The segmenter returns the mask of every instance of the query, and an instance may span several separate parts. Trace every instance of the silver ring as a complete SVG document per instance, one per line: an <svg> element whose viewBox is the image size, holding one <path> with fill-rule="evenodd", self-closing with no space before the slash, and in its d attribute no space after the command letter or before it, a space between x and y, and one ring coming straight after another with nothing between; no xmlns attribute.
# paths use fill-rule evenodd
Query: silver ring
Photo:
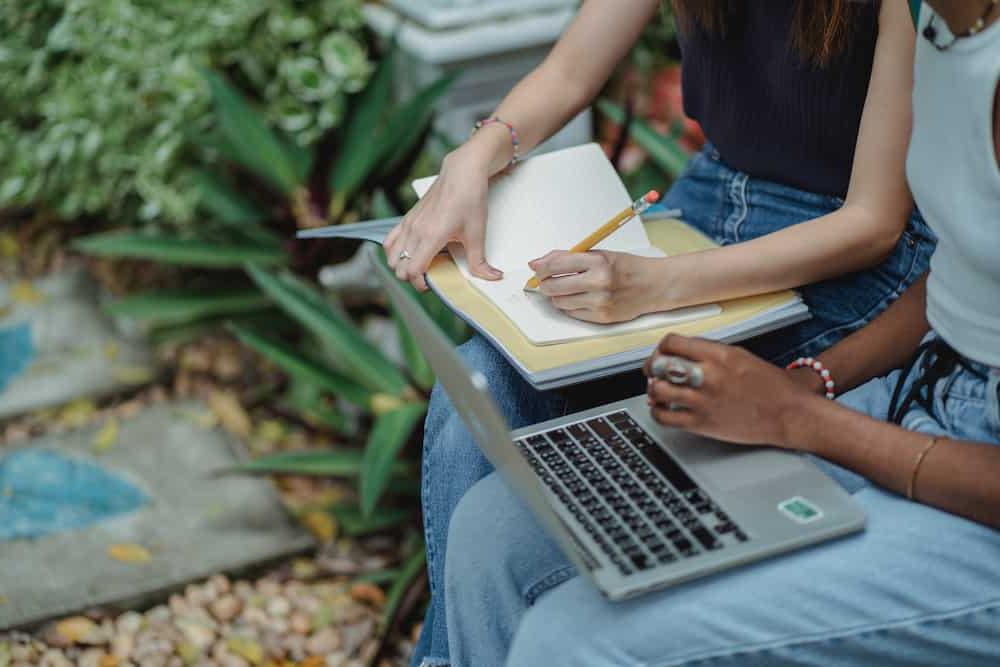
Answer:
<svg viewBox="0 0 1000 667"><path fill-rule="evenodd" d="M399 253L398 258L401 262L402 261L408 260L412 258L409 252L405 249L404 249Z"/></svg>
<svg viewBox="0 0 1000 667"><path fill-rule="evenodd" d="M676 385L687 385L694 388L700 387L704 380L704 372L700 365L679 357L663 355L654 359L651 367L652 375Z"/></svg>

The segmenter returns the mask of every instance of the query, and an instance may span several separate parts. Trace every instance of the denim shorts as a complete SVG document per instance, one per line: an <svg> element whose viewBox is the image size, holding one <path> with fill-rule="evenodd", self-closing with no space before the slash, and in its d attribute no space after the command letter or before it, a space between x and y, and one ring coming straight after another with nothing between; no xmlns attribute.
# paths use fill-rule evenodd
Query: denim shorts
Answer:
<svg viewBox="0 0 1000 667"><path fill-rule="evenodd" d="M892 254L876 267L805 286L799 290L812 315L811 319L754 339L746 346L762 357L783 365L799 356L815 356L876 317L929 268L929 260L937 241L916 209ZM844 204L844 198L813 193L772 182L753 178L726 165L712 145L708 143L703 150L692 158L686 170L664 197L664 206L682 209L684 220L718 243L725 245L751 240L835 211Z"/></svg>

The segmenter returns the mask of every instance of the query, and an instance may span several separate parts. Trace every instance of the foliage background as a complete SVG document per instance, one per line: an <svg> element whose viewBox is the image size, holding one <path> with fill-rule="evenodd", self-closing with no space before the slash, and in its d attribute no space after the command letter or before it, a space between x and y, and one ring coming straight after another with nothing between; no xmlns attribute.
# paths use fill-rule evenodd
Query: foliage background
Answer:
<svg viewBox="0 0 1000 667"><path fill-rule="evenodd" d="M373 70L362 34L361 0L275 0L265 3L248 0L0 0L0 165L0 208L49 206L64 220L86 215L112 218L117 225L149 221L185 224L194 220L199 190L191 186L195 166L217 158L210 149L192 147L190 139L207 132L213 123L210 89L199 72L205 67L222 70L253 93L270 122L300 146L310 145L343 119L347 96L362 89Z"/></svg>

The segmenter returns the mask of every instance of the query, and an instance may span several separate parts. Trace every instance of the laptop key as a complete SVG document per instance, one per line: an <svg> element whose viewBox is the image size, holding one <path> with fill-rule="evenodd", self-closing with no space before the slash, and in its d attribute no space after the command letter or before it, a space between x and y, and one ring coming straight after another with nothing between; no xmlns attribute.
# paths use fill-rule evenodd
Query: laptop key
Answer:
<svg viewBox="0 0 1000 667"><path fill-rule="evenodd" d="M645 554L640 553L629 557L632 563L637 569L642 570L652 567L652 563L649 562L649 560Z"/></svg>
<svg viewBox="0 0 1000 667"><path fill-rule="evenodd" d="M595 418L587 421L587 425L597 436L606 441L613 437L617 437L617 433L604 418Z"/></svg>
<svg viewBox="0 0 1000 667"><path fill-rule="evenodd" d="M706 550L714 550L722 547L722 543L717 540L708 530L703 527L693 528L691 532L693 536L697 539Z"/></svg>
<svg viewBox="0 0 1000 667"><path fill-rule="evenodd" d="M566 443L570 441L570 435L563 429L555 429L547 433L549 440L558 445Z"/></svg>

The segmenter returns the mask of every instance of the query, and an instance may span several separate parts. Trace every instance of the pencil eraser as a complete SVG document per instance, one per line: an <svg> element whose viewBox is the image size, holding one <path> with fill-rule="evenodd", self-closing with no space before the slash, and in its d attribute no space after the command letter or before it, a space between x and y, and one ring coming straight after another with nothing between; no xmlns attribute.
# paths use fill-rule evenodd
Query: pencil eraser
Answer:
<svg viewBox="0 0 1000 667"><path fill-rule="evenodd" d="M648 203L653 204L657 202L660 198L659 192L652 190L645 195L644 200Z"/></svg>

